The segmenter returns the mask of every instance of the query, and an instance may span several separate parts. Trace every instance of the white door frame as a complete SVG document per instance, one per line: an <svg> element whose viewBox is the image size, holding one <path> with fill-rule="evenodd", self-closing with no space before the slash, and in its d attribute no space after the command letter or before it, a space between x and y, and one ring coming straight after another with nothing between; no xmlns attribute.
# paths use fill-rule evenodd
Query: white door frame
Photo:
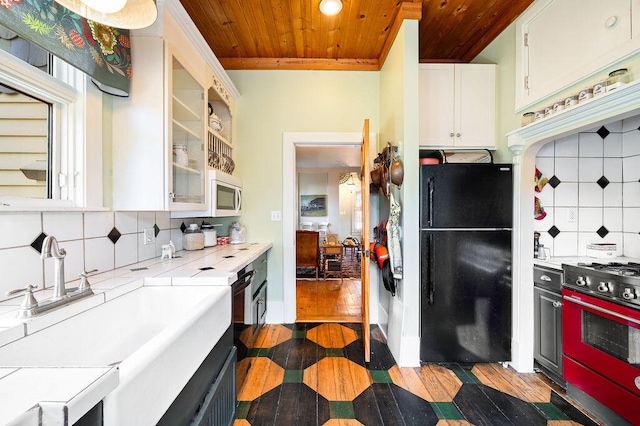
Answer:
<svg viewBox="0 0 640 426"><path fill-rule="evenodd" d="M296 215L298 207L297 193L296 160L296 146L360 146L362 142L362 132L339 133L327 132L283 132L283 252L283 282L284 322L289 324L296 322L296 285L295 262L295 245ZM375 142L375 133L371 133L371 140Z"/></svg>

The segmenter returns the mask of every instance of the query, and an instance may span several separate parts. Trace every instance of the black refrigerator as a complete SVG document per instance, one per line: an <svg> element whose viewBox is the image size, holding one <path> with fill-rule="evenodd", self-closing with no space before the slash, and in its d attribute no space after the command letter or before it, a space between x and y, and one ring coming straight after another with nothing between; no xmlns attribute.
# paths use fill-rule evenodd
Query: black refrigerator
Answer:
<svg viewBox="0 0 640 426"><path fill-rule="evenodd" d="M420 166L421 228L421 322L420 359L424 362L498 362L511 360L512 302L512 221L513 214L512 167L508 164L477 163L471 164L452 163Z"/></svg>

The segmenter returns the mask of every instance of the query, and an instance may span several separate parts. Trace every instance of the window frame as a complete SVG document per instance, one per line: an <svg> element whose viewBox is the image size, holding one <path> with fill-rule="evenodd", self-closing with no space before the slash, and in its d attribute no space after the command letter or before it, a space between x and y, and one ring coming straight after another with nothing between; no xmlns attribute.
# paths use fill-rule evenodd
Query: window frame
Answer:
<svg viewBox="0 0 640 426"><path fill-rule="evenodd" d="M36 199L0 196L0 211L33 210L41 211L48 210L96 209L103 210L102 189L102 123L103 103L102 94L90 81L89 76L54 56L52 76L30 65L7 52L0 50L0 81L20 91L52 104L51 185L52 199Z"/></svg>

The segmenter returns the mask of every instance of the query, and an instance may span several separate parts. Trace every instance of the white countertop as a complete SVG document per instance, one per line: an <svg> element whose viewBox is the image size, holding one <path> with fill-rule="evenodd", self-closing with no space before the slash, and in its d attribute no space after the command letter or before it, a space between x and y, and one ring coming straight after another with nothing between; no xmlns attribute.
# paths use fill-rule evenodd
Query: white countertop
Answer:
<svg viewBox="0 0 640 426"><path fill-rule="evenodd" d="M157 258L91 276L89 280L95 295L76 301L71 304L33 318L20 320L15 317L23 297L17 297L0 303L0 347L23 337L145 285L231 285L235 280L239 270L272 247L270 243L247 243L234 245L228 244L195 251L178 251L173 259ZM38 406L43 420L48 419L56 423L67 409L69 419L77 420L102 399L118 385L118 367L95 368L7 367L0 366L0 425L11 424L38 424ZM37 300L45 299L51 295L51 288L33 293ZM70 282L67 287L74 287L78 283Z"/></svg>

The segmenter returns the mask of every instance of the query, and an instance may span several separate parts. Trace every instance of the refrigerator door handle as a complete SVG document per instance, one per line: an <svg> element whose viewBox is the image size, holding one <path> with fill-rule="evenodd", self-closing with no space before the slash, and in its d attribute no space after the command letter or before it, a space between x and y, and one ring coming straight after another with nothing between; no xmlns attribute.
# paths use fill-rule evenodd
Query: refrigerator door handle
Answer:
<svg viewBox="0 0 640 426"><path fill-rule="evenodd" d="M428 233L427 240L427 248L428 254L427 269L428 267L427 276L427 293L428 291L427 301L429 305L433 305L434 303L435 284L434 275L435 263L433 257L433 235Z"/></svg>
<svg viewBox="0 0 640 426"><path fill-rule="evenodd" d="M434 180L433 176L430 176L428 182L428 226L431 227L433 226L434 198Z"/></svg>

